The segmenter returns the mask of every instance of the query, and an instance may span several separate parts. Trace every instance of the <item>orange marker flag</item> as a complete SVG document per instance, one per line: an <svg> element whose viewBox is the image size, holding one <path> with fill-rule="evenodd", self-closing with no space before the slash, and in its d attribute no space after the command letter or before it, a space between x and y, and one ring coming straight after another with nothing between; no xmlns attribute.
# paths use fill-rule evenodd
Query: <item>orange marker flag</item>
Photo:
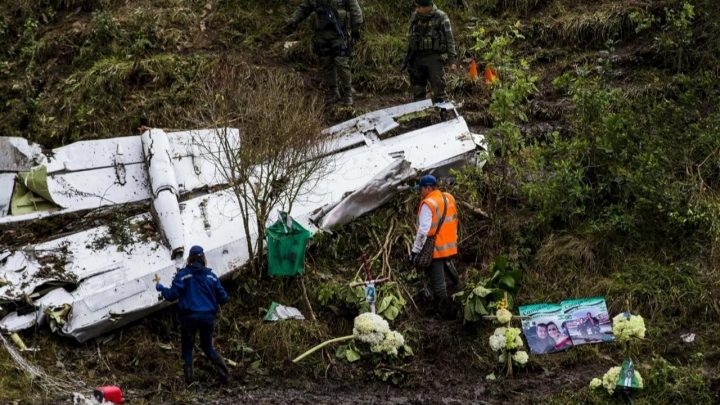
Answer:
<svg viewBox="0 0 720 405"><path fill-rule="evenodd" d="M491 84L498 80L497 74L495 70L490 67L486 67L484 73L484 80L486 84Z"/></svg>
<svg viewBox="0 0 720 405"><path fill-rule="evenodd" d="M476 62L473 58L470 63L468 74L470 79L472 80L476 80L479 76Z"/></svg>

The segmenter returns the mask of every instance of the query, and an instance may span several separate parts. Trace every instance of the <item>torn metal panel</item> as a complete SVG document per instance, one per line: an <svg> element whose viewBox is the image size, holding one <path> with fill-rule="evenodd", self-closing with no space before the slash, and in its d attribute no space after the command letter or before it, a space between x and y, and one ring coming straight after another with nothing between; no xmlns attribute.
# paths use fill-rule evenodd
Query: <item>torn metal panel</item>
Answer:
<svg viewBox="0 0 720 405"><path fill-rule="evenodd" d="M0 209L0 224L35 219L118 204L133 203L157 197L152 183L155 177L162 177L174 173L173 189L178 197L203 187L219 185L226 181L218 168L226 157L222 151L228 148L239 148L239 134L237 129L220 128L211 130L186 131L167 133L159 129L150 129L141 136L132 136L79 142L54 149L45 156L37 145L30 145L22 138L2 138L6 155L21 156L14 159L23 163L18 165L8 165L7 169L29 170L32 164L44 166L45 173L45 199L54 204L41 204L28 194L22 202L27 209L19 209L15 212ZM376 144L380 141L379 136L399 126L395 118L424 111L432 108L455 109L451 104L446 103L438 107L426 100L367 113L323 131L328 135L328 153L334 153L353 147ZM166 167L162 175L146 166L142 140L150 135L166 138L165 147L172 164ZM0 189L0 204L8 199L13 192L12 188Z"/></svg>
<svg viewBox="0 0 720 405"><path fill-rule="evenodd" d="M402 158L391 163L388 167L373 178L362 187L345 198L322 217L319 228L328 229L348 223L364 214L381 206L393 197L398 189L410 179L417 175L417 171L411 167L410 163Z"/></svg>
<svg viewBox="0 0 720 405"><path fill-rule="evenodd" d="M30 144L26 139L15 137L0 137L0 172L16 172L28 170L32 167L44 163L46 159L41 150L40 146L36 144Z"/></svg>
<svg viewBox="0 0 720 405"><path fill-rule="evenodd" d="M11 204L12 198L12 193L14 185L15 179L15 173L0 173L0 190L5 190L9 192L4 192L0 191L0 217L8 215Z"/></svg>
<svg viewBox="0 0 720 405"><path fill-rule="evenodd" d="M51 212L34 212L20 215L0 216L0 224L22 221L112 205L136 202L149 199L153 196L152 177L148 172L144 156L141 136L135 136L91 141L83 141L55 149L46 157L42 155L40 168L46 172L45 180L48 199L61 208ZM157 129L145 131L167 140L164 146L172 167L165 167L165 175L171 169L175 176L174 186L177 193L182 194L204 187L222 184L224 180L220 174L216 162L221 161L220 142L229 142L231 148L239 148L239 134L237 130L221 128L216 130L185 131L170 133ZM0 202L10 197L13 189L0 189Z"/></svg>
<svg viewBox="0 0 720 405"><path fill-rule="evenodd" d="M363 143L368 144L376 142L378 135L382 135L399 126L395 119L397 117L420 112L434 107L430 99L416 102L367 113L324 130L323 132L335 138L335 146L339 149L344 149L352 146L356 146Z"/></svg>
<svg viewBox="0 0 720 405"><path fill-rule="evenodd" d="M44 311L68 304L72 307L64 323L55 321L59 333L84 341L138 319L169 304L159 299L152 278L157 274L163 283L169 284L177 268L182 266L182 256L170 257L173 247L144 233L146 227L163 228L162 220L154 221L150 214L143 214L130 219L129 233L132 240L122 247L112 243L111 230L108 226L101 226L9 252L0 255L0 276L10 283L0 287L0 302L18 302L32 296L35 312L20 316L14 312L0 320L0 328L11 330L21 329L31 323L44 321ZM424 171L464 159L477 149L477 137L470 133L461 116L447 121L374 142L362 142L351 148L342 148L327 157L326 171L320 181L306 185L293 205L292 216L310 231L317 229L313 223L338 224L377 207L397 190L397 185L415 171ZM248 262L247 242L243 223L235 197L230 190L221 189L180 202L172 220L179 225L175 231L184 242L203 246L210 265L221 278ZM202 184L206 171L215 170L207 166L209 159L195 158L199 149L213 149L212 144L195 144L191 138L184 138L188 154L179 162L173 154L172 162L179 189L182 176L186 175ZM134 158L123 160L129 185L132 166L140 167L139 173L149 173L144 158L150 156L150 171L154 170L154 156L168 150L166 146L140 156L139 162L133 163ZM146 198L158 198L175 184L170 180L154 182L144 175ZM114 163L131 155L114 153L105 164L115 177ZM163 173L151 175L160 179L171 173L165 158ZM256 238L255 220L250 217L251 238ZM147 136L146 145L156 141L154 133ZM167 135L174 149L180 144ZM318 217L318 212L328 212L327 218ZM92 176L103 176L93 168ZM417 106L396 111L417 110ZM117 152L119 143L110 148ZM185 166L179 172L178 162ZM268 222L275 222L276 214Z"/></svg>

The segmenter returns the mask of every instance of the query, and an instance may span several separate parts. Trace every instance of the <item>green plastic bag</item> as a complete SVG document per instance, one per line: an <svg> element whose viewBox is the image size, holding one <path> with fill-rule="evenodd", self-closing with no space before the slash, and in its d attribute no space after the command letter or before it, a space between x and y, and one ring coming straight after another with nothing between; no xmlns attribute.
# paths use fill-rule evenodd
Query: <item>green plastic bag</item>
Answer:
<svg viewBox="0 0 720 405"><path fill-rule="evenodd" d="M281 214L281 219L276 222L266 229L266 234L268 253L268 263L269 275L274 276L295 276L303 273L304 265L304 260L307 242L312 236L310 232L294 220L289 217Z"/></svg>

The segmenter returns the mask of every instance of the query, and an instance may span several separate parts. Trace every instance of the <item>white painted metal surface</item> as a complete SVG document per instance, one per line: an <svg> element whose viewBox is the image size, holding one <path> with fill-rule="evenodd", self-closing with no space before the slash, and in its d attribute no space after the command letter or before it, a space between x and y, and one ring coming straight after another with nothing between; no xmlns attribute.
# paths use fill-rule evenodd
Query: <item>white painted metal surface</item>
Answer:
<svg viewBox="0 0 720 405"><path fill-rule="evenodd" d="M19 330L42 320L42 310L65 304L73 305L71 314L59 332L83 341L133 321L169 304L159 300L152 278L157 273L163 283L169 284L177 268L182 266L182 258L172 259L169 246L145 235L146 224L153 219L148 213L132 218L130 231L134 242L119 251L117 246L109 242L109 227L102 226L9 252L0 252L0 276L11 283L0 288L0 302L18 302L29 296L33 299L38 311L24 316L13 313L0 320L0 329ZM305 187L293 207L292 216L310 230L316 231L315 223L333 224L346 222L358 216L348 211L368 211L375 208L396 189L399 182L415 171L423 171L464 159L476 152L481 137L470 133L464 120L457 118L383 140L365 142L365 135L379 130L369 125L357 130L358 120L338 126L333 136L353 136L362 141L328 157L327 171L321 181ZM221 277L238 268L248 260L246 237L237 202L227 189L214 192L178 203L179 227L173 231L181 233L185 243L203 245L209 265ZM126 137L107 147L114 152L109 155L111 159L124 159L125 166L142 166L143 158L127 151L136 147ZM178 173L178 161L183 163L181 171L196 173L195 166L199 164L202 175L195 174L193 181L209 181L205 174L212 171L206 159L173 159L174 173ZM388 116L426 108L421 102L406 108L397 108L371 113L375 116ZM173 134L168 134L175 152L183 144L185 156L198 156L192 150L192 137L184 137L182 142L172 141ZM97 166L104 163L87 159L82 163L70 163L72 167ZM146 195L163 187L158 183L146 188ZM324 223L321 213L331 211L336 212ZM393 179L391 187L382 188L382 179ZM249 225L254 238L257 232L252 218ZM115 168L106 161L106 168L115 173ZM368 199L359 190L370 190ZM206 148L213 143L209 141L198 147ZM75 288L64 289L62 285L70 285Z"/></svg>
<svg viewBox="0 0 720 405"><path fill-rule="evenodd" d="M182 257L184 250L185 242L178 198L178 184L171 156L172 149L167 135L163 130L147 130L141 137L143 152L151 188L151 193L153 212L156 218L161 232L170 249L172 257Z"/></svg>

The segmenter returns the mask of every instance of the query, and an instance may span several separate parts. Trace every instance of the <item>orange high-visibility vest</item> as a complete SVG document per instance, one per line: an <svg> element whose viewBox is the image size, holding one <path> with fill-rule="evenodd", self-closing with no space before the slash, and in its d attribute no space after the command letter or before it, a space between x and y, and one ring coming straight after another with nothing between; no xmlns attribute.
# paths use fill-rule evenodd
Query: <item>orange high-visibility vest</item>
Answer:
<svg viewBox="0 0 720 405"><path fill-rule="evenodd" d="M444 220L439 232L436 237L435 242L435 248L433 254L433 259L449 257L457 254L457 228L458 222L457 211L454 197L448 193L443 193L438 190L434 190L422 201L418 210L418 215L422 204L426 204L430 209L432 214L432 222L430 230L428 232L428 236L432 236L436 233L444 208L443 196L445 196L448 205Z"/></svg>

